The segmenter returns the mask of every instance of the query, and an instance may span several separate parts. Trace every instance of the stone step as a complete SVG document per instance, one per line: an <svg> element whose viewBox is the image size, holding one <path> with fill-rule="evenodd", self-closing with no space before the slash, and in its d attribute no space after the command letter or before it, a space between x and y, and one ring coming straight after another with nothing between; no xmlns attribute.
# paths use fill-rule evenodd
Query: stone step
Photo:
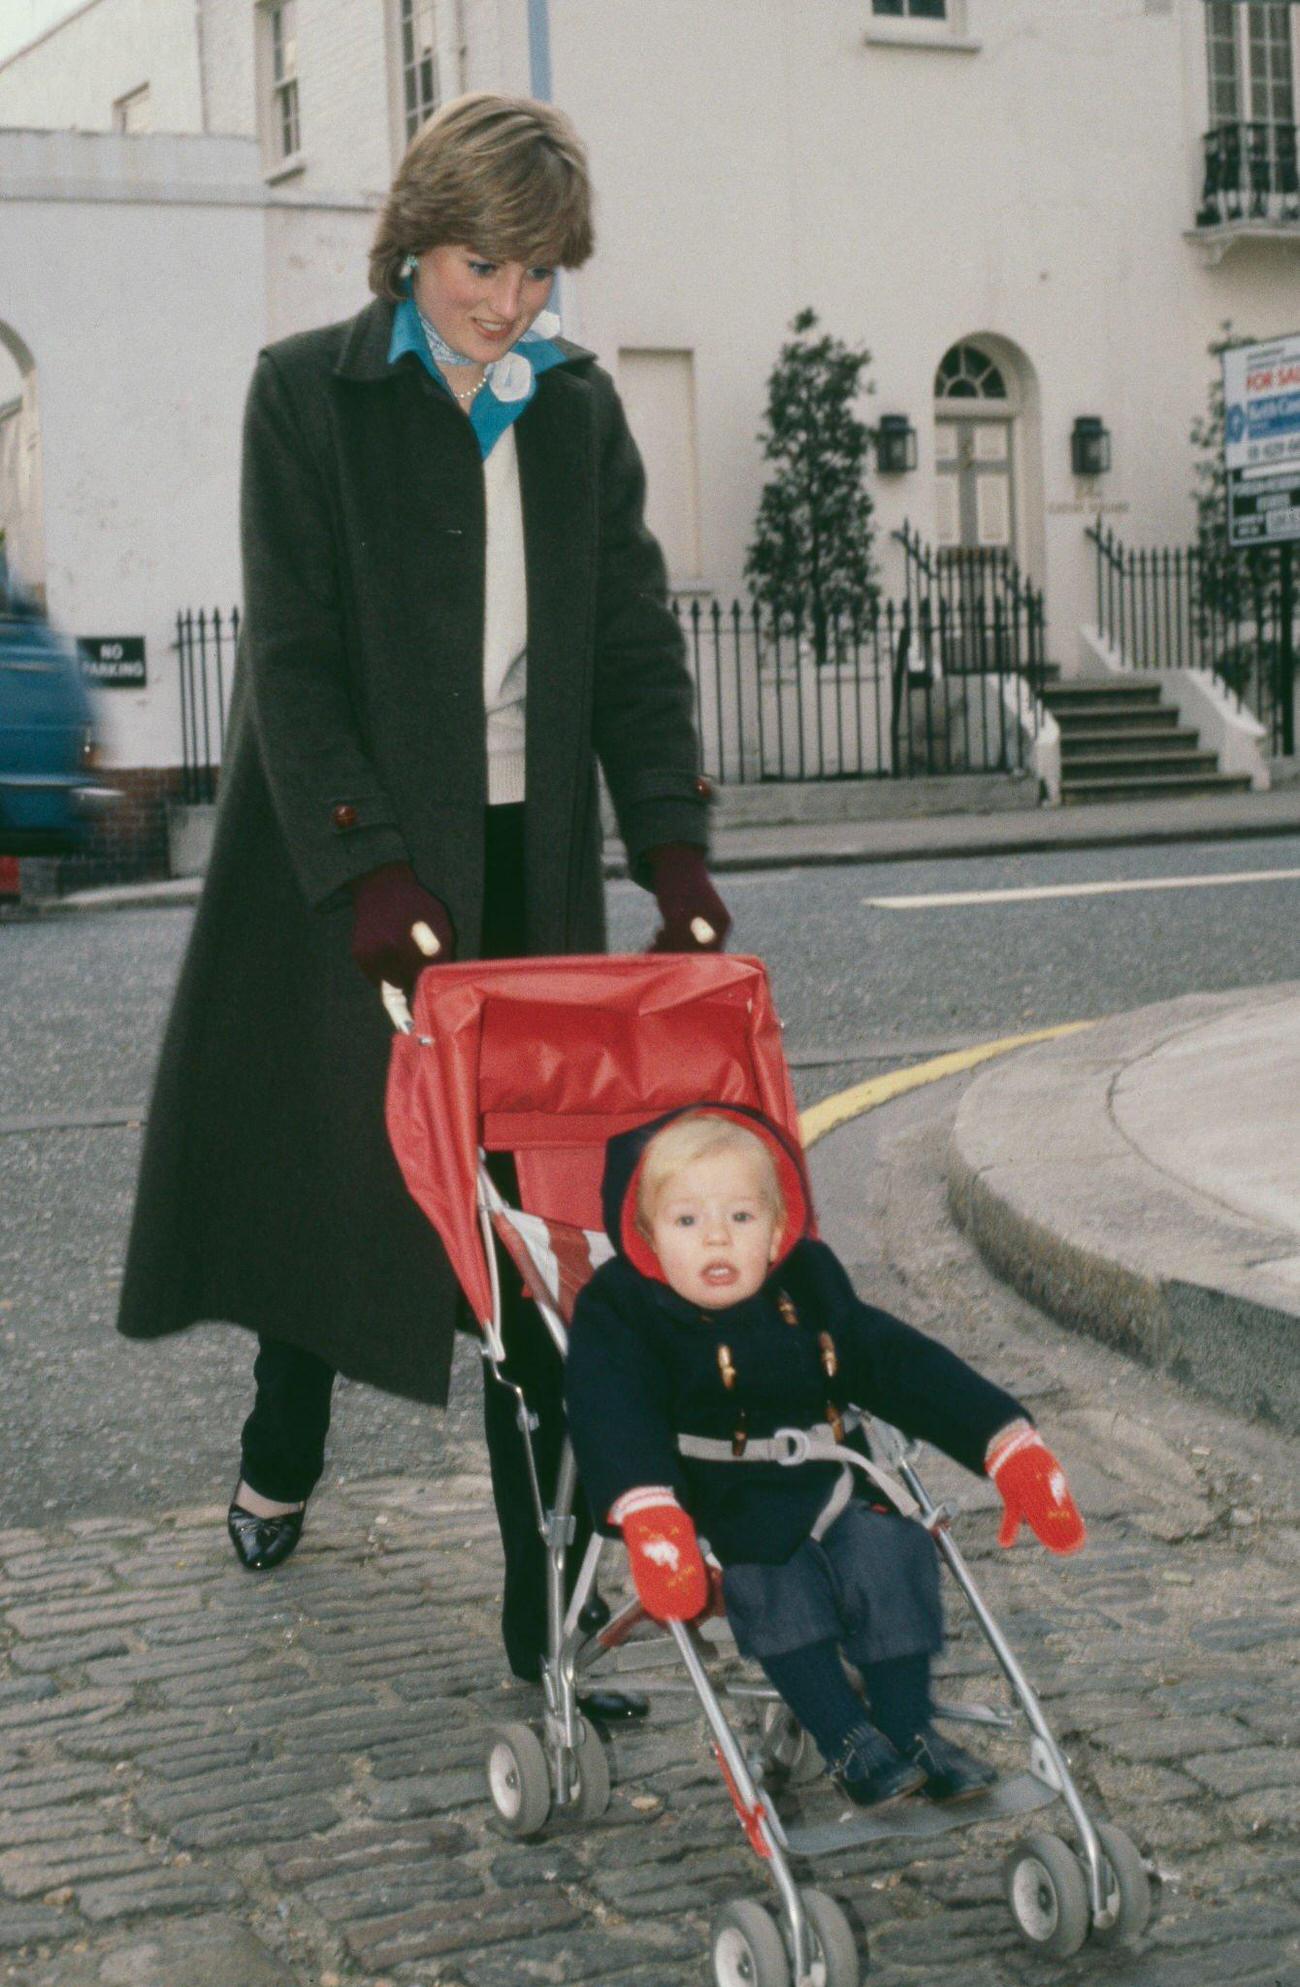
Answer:
<svg viewBox="0 0 1300 1987"><path fill-rule="evenodd" d="M1140 706L1140 713L1128 704L1095 704L1076 709L1054 704L1050 692L1044 700L1065 736L1090 728L1112 729L1130 727L1140 720L1142 725L1160 728L1177 727L1179 719L1177 709L1152 704Z"/></svg>
<svg viewBox="0 0 1300 1987"><path fill-rule="evenodd" d="M1097 801L1194 797L1249 790L1251 783L1250 775L1217 774L1140 775L1127 778L1097 777L1062 786L1062 804L1077 805Z"/></svg>
<svg viewBox="0 0 1300 1987"><path fill-rule="evenodd" d="M1175 753L1155 754L1140 749L1096 752L1077 757L1062 758L1062 783L1075 787L1080 781L1095 777L1130 776L1140 775L1163 779L1174 774L1213 774L1217 772L1217 756L1214 752L1188 749Z"/></svg>
<svg viewBox="0 0 1300 1987"><path fill-rule="evenodd" d="M1200 735L1193 729L1162 722L1168 714L1156 713L1162 720L1161 724L1131 724L1111 729L1080 726L1062 730L1061 743L1063 758L1070 759L1095 751L1143 751L1162 756L1184 750L1197 749Z"/></svg>
<svg viewBox="0 0 1300 1987"><path fill-rule="evenodd" d="M1163 692L1159 676L1155 675L1148 681L1125 677L1121 678L1071 680L1047 685L1044 699L1051 705L1085 706L1090 702L1113 703L1160 704Z"/></svg>

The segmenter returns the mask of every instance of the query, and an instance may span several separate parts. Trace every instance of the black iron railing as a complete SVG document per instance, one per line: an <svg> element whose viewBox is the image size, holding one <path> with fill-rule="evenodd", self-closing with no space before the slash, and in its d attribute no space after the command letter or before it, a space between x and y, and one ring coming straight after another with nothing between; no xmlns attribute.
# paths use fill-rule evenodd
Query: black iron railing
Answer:
<svg viewBox="0 0 1300 1987"><path fill-rule="evenodd" d="M1240 708L1246 708L1266 727L1274 754L1294 749L1294 655L1297 639L1294 593L1284 569L1285 547L1263 547L1229 555L1208 556L1199 546L1130 548L1099 524L1085 529L1096 550L1096 607L1098 631L1131 669L1201 668L1214 673ZM1287 619L1292 623L1289 641L1284 638Z"/></svg>
<svg viewBox="0 0 1300 1987"><path fill-rule="evenodd" d="M752 605L674 601L695 683L697 718L707 772L722 781L807 780L1026 770L1038 719L1045 655L1042 598L1033 588L944 590L911 585L904 601L879 603L861 617L842 617L826 630L826 661L818 665L811 624L774 619ZM210 802L216 795L240 620L238 608L228 613L185 610L177 615L184 799Z"/></svg>
<svg viewBox="0 0 1300 1987"><path fill-rule="evenodd" d="M904 551L908 600L919 610L921 596L939 597L946 601L954 616L970 598L985 602L986 611L991 613L993 600L1000 597L1005 604L1027 602L1036 591L1007 547L967 547L939 548L929 545L907 521L892 535Z"/></svg>
<svg viewBox="0 0 1300 1987"><path fill-rule="evenodd" d="M182 610L176 616L176 647L180 689L183 799L189 803L211 802L216 796L218 774L224 753L226 719L240 624L240 612L236 606L224 617L220 610Z"/></svg>
<svg viewBox="0 0 1300 1987"><path fill-rule="evenodd" d="M1045 648L1041 597L1031 591L1017 605L990 593L978 615L970 599L952 604L939 591L917 592L901 602L880 602L859 617L840 617L827 630L827 659L819 665L811 626L770 617L754 604L676 603L695 683L698 724L706 770L723 782L808 781L1027 770L1038 719Z"/></svg>
<svg viewBox="0 0 1300 1987"><path fill-rule="evenodd" d="M1246 221L1300 224L1300 160L1297 149L1297 125L1279 122L1236 122L1217 125L1204 136L1204 180L1196 226L1206 228Z"/></svg>
<svg viewBox="0 0 1300 1987"><path fill-rule="evenodd" d="M907 522L893 535L905 554L906 601L917 621L926 611L936 623L942 615L948 639L941 659L944 670L985 669L989 666L988 645L997 622L1041 625L1041 596L1024 574L1008 549L999 547L932 548Z"/></svg>

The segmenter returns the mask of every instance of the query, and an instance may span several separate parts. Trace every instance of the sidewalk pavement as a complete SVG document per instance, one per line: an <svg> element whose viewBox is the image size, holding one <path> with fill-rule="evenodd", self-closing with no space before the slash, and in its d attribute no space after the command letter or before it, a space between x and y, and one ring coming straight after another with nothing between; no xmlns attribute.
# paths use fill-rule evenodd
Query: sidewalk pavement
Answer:
<svg viewBox="0 0 1300 1987"><path fill-rule="evenodd" d="M0 1982L17 1987L524 1987L537 1983L686 1987L707 1977L707 1914L721 1901L765 1891L726 1801L690 1697L659 1699L647 1727L614 1734L615 1803L599 1825L555 1825L540 1843L511 1844L491 1825L480 1763L489 1724L530 1714L534 1694L503 1679L495 1626L500 1573L484 1454L465 1437L436 1478L327 1482L313 1501L302 1548L277 1574L250 1578L232 1561L216 1504L143 1519L103 1518L0 1534ZM1038 1686L1089 1800L1154 1853L1168 1880L1166 1912L1136 1952L1105 1956L1106 1987L1187 1987L1190 1981L1293 1987L1300 1981L1300 1909L1294 1853L1300 1582L1295 1475L1281 1436L1176 1388L1165 1375L1017 1309L946 1223L941 1145L872 1150L892 1122L889 1112L836 1130L811 1155L824 1229L861 1280L867 1195L884 1195L882 1270L907 1288L898 1305L1024 1397L1060 1445L1091 1528L1087 1552L1066 1562L993 1548L993 1491L940 1460L923 1468L934 1494L961 1497L963 1549ZM1076 1199L1087 1211L1098 1288L1130 1225L1158 1241L1166 1210L1147 1195L1177 1191L1197 1219L1210 1198L1251 1261L1251 1224L1300 1239L1286 1110L1255 1148L1214 1140L1223 1100L1210 1078L1227 1057L1234 1091L1293 1099L1300 988L1150 1009L1073 1040L996 1064L965 1093L954 1146L954 1176L1003 1201L1010 1121L1059 1109L1077 1081L1134 1155L1121 1174L1114 1147L1052 1169L1052 1222ZM1016 1941L997 1875L1013 1827L994 1823L911 1849L901 1842L816 1863L806 1876L845 1900L871 1934L873 1987L1027 1987L1048 1977ZM943 1695L998 1696L974 1623L951 1602ZM1101 1976L1097 1953L1050 1975L1056 1986ZM1045 1194L1018 1223L1018 1262L1028 1260ZM1041 1257L1054 1277L1064 1244L1044 1220ZM1024 1753L993 1740L990 1753L1015 1767ZM944 1139L952 1102L930 1104ZM1254 1322L1242 1310L1220 1341Z"/></svg>
<svg viewBox="0 0 1300 1987"><path fill-rule="evenodd" d="M714 827L712 865L716 870L769 868L805 865L929 860L1190 841L1235 840L1300 832L1300 784L1298 780L1261 793L1075 805L873 820L727 827L724 807Z"/></svg>
<svg viewBox="0 0 1300 1987"><path fill-rule="evenodd" d="M724 792L713 827L711 865L715 872L808 866L915 861L1182 842L1248 839L1300 833L1300 781L1292 781L1267 792L1045 808L1028 808L846 820L728 824ZM25 905L21 914L62 914L101 910L195 904L201 890L201 877L91 888ZM611 839L605 849L605 873L613 878L627 873L621 844ZM773 807L779 806L779 791L774 789Z"/></svg>
<svg viewBox="0 0 1300 1987"><path fill-rule="evenodd" d="M1300 1426L1300 982L1250 991L1190 996L1109 1019L987 1070L966 1092L955 1122L949 1170L953 1206L993 1267L1034 1303L1165 1370L1240 1413L1261 1415L1295 1434Z"/></svg>

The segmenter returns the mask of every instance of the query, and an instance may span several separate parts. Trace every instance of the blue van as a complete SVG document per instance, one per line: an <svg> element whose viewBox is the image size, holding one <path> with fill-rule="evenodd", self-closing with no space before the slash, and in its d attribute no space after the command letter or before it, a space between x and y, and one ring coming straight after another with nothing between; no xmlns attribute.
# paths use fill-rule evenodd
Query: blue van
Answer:
<svg viewBox="0 0 1300 1987"><path fill-rule="evenodd" d="M0 854L17 856L73 853L83 847L95 814L120 796L94 780L95 743L92 702L82 676L77 650L34 610L0 593Z"/></svg>

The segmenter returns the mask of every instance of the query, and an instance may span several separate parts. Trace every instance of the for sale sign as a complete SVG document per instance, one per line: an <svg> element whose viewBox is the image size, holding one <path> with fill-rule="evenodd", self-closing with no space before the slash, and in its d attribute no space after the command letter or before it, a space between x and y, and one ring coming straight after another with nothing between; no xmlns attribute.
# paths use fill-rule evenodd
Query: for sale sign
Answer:
<svg viewBox="0 0 1300 1987"><path fill-rule="evenodd" d="M1230 543L1233 547L1282 543L1300 539L1300 332L1259 344L1232 348L1222 354L1225 430L1224 458L1227 481Z"/></svg>

